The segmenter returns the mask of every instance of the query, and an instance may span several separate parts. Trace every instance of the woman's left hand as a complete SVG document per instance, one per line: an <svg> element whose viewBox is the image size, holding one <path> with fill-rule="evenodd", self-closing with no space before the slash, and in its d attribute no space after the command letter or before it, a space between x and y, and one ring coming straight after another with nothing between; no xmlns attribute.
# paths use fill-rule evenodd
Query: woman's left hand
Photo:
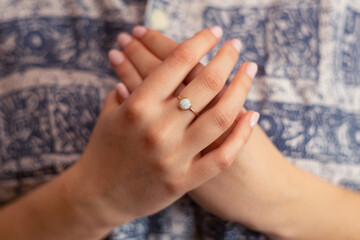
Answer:
<svg viewBox="0 0 360 240"><path fill-rule="evenodd" d="M335 216L323 214L331 209L336 211L336 206L341 203L344 195L353 194L328 183L294 166L285 159L260 128L256 127L241 153L237 156L233 165L225 171L189 193L191 197L203 207L221 218L241 223L251 228L262 232L273 238L286 239L329 239L336 235L328 235L329 226L336 228L335 221L330 220ZM176 48L178 44L155 31L144 27L135 27L133 31L134 38L126 34L120 34L119 43L123 49L123 53L113 49L109 55L113 68L125 85L121 84L118 88L119 94L125 97L134 90L149 73L154 69ZM202 64L198 64L184 81L184 85L188 84L203 68ZM214 149L227 137L228 131L209 147L204 152ZM317 224L317 230L309 233L303 230L311 230L315 222L323 222L328 224ZM217 101L218 97L211 102L208 108ZM249 63L241 65L244 71ZM255 72L248 72L254 78ZM339 236L345 236L346 232L342 234L338 232ZM340 215L347 212L342 211Z"/></svg>

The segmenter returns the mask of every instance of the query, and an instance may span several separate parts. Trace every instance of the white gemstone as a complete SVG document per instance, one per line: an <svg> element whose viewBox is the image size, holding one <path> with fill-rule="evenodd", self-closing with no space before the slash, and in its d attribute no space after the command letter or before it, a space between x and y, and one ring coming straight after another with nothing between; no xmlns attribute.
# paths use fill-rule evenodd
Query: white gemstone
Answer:
<svg viewBox="0 0 360 240"><path fill-rule="evenodd" d="M181 100L179 105L181 109L186 110L188 110L191 106L190 100L188 99L183 99Z"/></svg>

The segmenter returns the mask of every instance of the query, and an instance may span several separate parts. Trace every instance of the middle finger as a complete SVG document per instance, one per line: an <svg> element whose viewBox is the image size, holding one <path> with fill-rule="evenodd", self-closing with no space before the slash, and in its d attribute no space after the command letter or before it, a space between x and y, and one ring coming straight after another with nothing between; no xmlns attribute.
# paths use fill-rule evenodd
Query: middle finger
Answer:
<svg viewBox="0 0 360 240"><path fill-rule="evenodd" d="M189 73L206 53L210 51L218 42L222 35L222 31L220 27L212 27L199 32L189 39L180 44L172 54L157 68L153 71L151 75L147 77L143 84L137 89L138 94L150 97L153 100L164 100L173 94L173 93ZM149 89L154 90L149 93ZM157 93L155 94L149 95L152 93Z"/></svg>
<svg viewBox="0 0 360 240"><path fill-rule="evenodd" d="M177 109L173 108L173 111L169 111L169 114L186 126L196 117L196 113L201 112L223 88L226 81L231 73L233 68L236 64L241 47L241 41L234 39L225 43L216 55L196 78L191 81L179 94L179 99L174 99L176 105L180 99L189 99L191 102L191 109L186 113Z"/></svg>

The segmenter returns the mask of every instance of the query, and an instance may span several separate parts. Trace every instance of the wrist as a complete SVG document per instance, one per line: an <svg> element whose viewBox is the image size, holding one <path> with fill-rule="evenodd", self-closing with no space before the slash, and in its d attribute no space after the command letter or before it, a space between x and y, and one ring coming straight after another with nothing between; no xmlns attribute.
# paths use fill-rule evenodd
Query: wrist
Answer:
<svg viewBox="0 0 360 240"><path fill-rule="evenodd" d="M111 219L112 215L109 208L102 199L95 185L88 180L91 176L87 175L80 164L80 162L77 162L62 175L62 183L63 195L66 203L73 212L75 218L82 223L84 229L91 230L93 236L103 237L104 236L115 227L126 223L125 221L121 222L120 220L114 221Z"/></svg>
<svg viewBox="0 0 360 240"><path fill-rule="evenodd" d="M67 176L64 176L63 184L67 202L73 207L79 218L82 218L86 220L86 224L91 228L99 232L107 232L118 226L120 226L132 221L140 216L133 215L133 213L128 206L129 197L126 197L126 192L121 188L121 184L117 183L115 187L117 192L122 192L121 199L114 195L114 180L109 178L107 173L98 166L98 160L101 156L95 154L90 151L85 151L77 163L72 166L67 172Z"/></svg>

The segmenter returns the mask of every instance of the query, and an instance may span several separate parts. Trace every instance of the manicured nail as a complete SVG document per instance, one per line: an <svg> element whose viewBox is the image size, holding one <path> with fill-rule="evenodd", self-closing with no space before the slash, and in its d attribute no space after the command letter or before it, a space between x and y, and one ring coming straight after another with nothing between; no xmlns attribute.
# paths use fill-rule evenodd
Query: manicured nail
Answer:
<svg viewBox="0 0 360 240"><path fill-rule="evenodd" d="M129 34L125 33L121 33L120 35L119 33L117 40L118 38L118 43L119 43L121 47L125 47L127 45L131 42L132 38Z"/></svg>
<svg viewBox="0 0 360 240"><path fill-rule="evenodd" d="M110 60L111 63L116 66L120 65L124 60L125 58L123 53L117 50L113 49L109 52L108 56Z"/></svg>
<svg viewBox="0 0 360 240"><path fill-rule="evenodd" d="M254 78L258 70L258 68L257 64L256 64L252 62L249 63L248 62L245 68L245 72L252 78Z"/></svg>
<svg viewBox="0 0 360 240"><path fill-rule="evenodd" d="M230 42L237 51L237 52L241 52L240 51L242 47L242 42L238 39L234 39L230 40Z"/></svg>
<svg viewBox="0 0 360 240"><path fill-rule="evenodd" d="M135 36L137 38L141 38L146 32L147 31L146 27L142 26L135 26L132 31L134 37Z"/></svg>
<svg viewBox="0 0 360 240"><path fill-rule="evenodd" d="M253 112L250 118L250 126L253 128L258 122L260 115L258 112Z"/></svg>
<svg viewBox="0 0 360 240"><path fill-rule="evenodd" d="M129 91L125 85L126 84L120 83L119 82L116 86L117 93L119 94L121 98L125 99L129 97L130 94Z"/></svg>
<svg viewBox="0 0 360 240"><path fill-rule="evenodd" d="M213 26L215 27L211 27L210 30L216 37L217 38L221 38L223 34L223 32L222 28L218 26Z"/></svg>

